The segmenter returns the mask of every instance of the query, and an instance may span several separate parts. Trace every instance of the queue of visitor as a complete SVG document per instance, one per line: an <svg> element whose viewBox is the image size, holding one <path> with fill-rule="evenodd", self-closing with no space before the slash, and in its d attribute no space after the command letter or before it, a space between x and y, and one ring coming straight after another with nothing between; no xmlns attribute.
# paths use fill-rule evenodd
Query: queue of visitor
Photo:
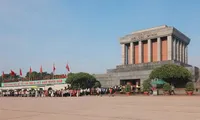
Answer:
<svg viewBox="0 0 200 120"><path fill-rule="evenodd" d="M115 87L105 88L95 88L77 89L69 89L65 87L64 89L58 90L54 90L51 88L47 89L49 90L44 90L40 88L41 89L25 89L7 90L0 90L0 96L3 97L71 97L75 96L77 97L81 96L94 95L100 96L104 95L109 94L109 96L114 96L114 95L116 92L121 90L120 87L114 86Z"/></svg>

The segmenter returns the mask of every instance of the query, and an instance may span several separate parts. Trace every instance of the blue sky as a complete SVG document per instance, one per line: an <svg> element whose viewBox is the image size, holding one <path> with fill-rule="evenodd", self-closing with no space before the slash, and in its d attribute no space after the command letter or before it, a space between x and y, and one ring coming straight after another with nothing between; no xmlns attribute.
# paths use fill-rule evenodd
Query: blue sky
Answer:
<svg viewBox="0 0 200 120"><path fill-rule="evenodd" d="M200 57L198 52L200 43L200 1L196 0L189 1L177 0L125 0L28 0L0 0L0 39L1 43L0 52L0 70L4 71L7 73L12 69L19 74L19 68L22 68L23 72L28 71L30 66L31 66L33 70L39 71L41 64L45 72L46 71L51 72L53 63L55 63L57 69L56 73L65 73L66 71L65 67L67 62L69 63L72 72L79 72L81 71L93 73L104 73L109 68L113 68L121 63L121 50L119 42L119 38L134 31L152 27L166 24L167 25L175 27L192 39L189 48L189 63L200 67Z"/></svg>

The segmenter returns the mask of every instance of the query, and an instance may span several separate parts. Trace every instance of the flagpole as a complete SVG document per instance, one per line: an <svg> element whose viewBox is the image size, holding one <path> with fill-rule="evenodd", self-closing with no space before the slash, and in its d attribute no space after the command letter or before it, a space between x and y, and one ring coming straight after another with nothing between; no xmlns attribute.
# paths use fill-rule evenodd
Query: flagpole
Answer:
<svg viewBox="0 0 200 120"><path fill-rule="evenodd" d="M30 73L31 68L30 66L29 71L29 82L31 78L31 71Z"/></svg>
<svg viewBox="0 0 200 120"><path fill-rule="evenodd" d="M19 70L20 74L19 72L20 76L21 82L22 80L22 72L21 67Z"/></svg>
<svg viewBox="0 0 200 120"><path fill-rule="evenodd" d="M30 80L30 71L29 73L29 82Z"/></svg>
<svg viewBox="0 0 200 120"><path fill-rule="evenodd" d="M68 75L68 73L69 71L66 69L66 79ZM68 62L67 60L67 64L68 66Z"/></svg>
<svg viewBox="0 0 200 120"><path fill-rule="evenodd" d="M68 78L69 71L67 71L66 74L66 78Z"/></svg>
<svg viewBox="0 0 200 120"><path fill-rule="evenodd" d="M55 63L53 63L53 80L54 78L55 71L56 67L55 69Z"/></svg>
<svg viewBox="0 0 200 120"><path fill-rule="evenodd" d="M42 65L41 68L41 79L43 79L42 76L43 70L42 69Z"/></svg>
<svg viewBox="0 0 200 120"><path fill-rule="evenodd" d="M54 78L54 73L55 69L54 71L55 65L55 63L53 63L53 80Z"/></svg>
<svg viewBox="0 0 200 120"><path fill-rule="evenodd" d="M69 72L66 68L66 79L67 77Z"/></svg>
<svg viewBox="0 0 200 120"><path fill-rule="evenodd" d="M12 73L10 73L10 80L12 80ZM12 70L11 69L11 71L12 71Z"/></svg>
<svg viewBox="0 0 200 120"><path fill-rule="evenodd" d="M42 66L41 64L40 71L41 75L41 79L43 79L42 72L43 74Z"/></svg>
<svg viewBox="0 0 200 120"><path fill-rule="evenodd" d="M43 79L42 74L41 72L41 81Z"/></svg>
<svg viewBox="0 0 200 120"><path fill-rule="evenodd" d="M30 65L29 74L29 81L31 81L31 80L32 76L31 78L32 74L32 69Z"/></svg>
<svg viewBox="0 0 200 120"><path fill-rule="evenodd" d="M4 81L3 80L4 76L4 72L2 72L2 84Z"/></svg>
<svg viewBox="0 0 200 120"><path fill-rule="evenodd" d="M54 74L55 70L53 70L53 80L54 78ZM54 69L54 68L53 67L53 69Z"/></svg>
<svg viewBox="0 0 200 120"><path fill-rule="evenodd" d="M66 79L68 75L70 71L69 65L67 60L66 72Z"/></svg>
<svg viewBox="0 0 200 120"><path fill-rule="evenodd" d="M55 73L54 67L53 67L53 79L54 79L54 73ZM54 66L54 65L53 65Z"/></svg>

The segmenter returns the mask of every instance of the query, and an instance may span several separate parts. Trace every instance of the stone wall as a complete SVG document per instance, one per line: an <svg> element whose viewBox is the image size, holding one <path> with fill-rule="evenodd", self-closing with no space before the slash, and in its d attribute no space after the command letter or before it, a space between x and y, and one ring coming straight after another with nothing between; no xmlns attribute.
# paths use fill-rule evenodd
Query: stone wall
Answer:
<svg viewBox="0 0 200 120"><path fill-rule="evenodd" d="M186 67L192 74L192 81L195 82L199 81L200 79L200 69L199 68L195 66L190 66L192 67Z"/></svg>
<svg viewBox="0 0 200 120"><path fill-rule="evenodd" d="M141 80L141 84L144 80L148 79L149 75L151 71L152 70L144 70L140 71L136 71L120 72L113 72L113 73L99 74L101 75L97 74L95 75L96 79L100 81L102 85L102 87L108 87L116 85L120 85L120 80L133 79L139 79Z"/></svg>
<svg viewBox="0 0 200 120"><path fill-rule="evenodd" d="M180 65L185 67L191 72L193 76L193 80L194 82L198 80L199 80L200 72L199 68L195 67L192 66L187 64L183 64L179 62L172 60L170 61L155 62L151 63L145 63L134 65L136 64L128 65L120 65L115 67L117 68L113 69L109 69L108 68L107 73L103 74L95 74L96 79L100 81L103 87L108 87L116 85L120 85L120 80L131 79L139 79L141 80L141 84L144 80L148 79L149 75L154 68L159 67L165 64L173 64Z"/></svg>
<svg viewBox="0 0 200 120"><path fill-rule="evenodd" d="M105 73L106 74L96 74L94 75L97 80L100 81L100 82L103 88L104 87L109 87L113 84L111 84L112 80L111 82L111 76L109 74Z"/></svg>
<svg viewBox="0 0 200 120"><path fill-rule="evenodd" d="M159 67L166 64L173 64L180 65L186 67L191 67L191 65L186 64L173 60L168 60L166 61L153 62L147 63L136 64L120 65L116 66L116 68L114 69L109 69L108 68L107 73L120 72L135 71L147 70L151 70L157 67Z"/></svg>

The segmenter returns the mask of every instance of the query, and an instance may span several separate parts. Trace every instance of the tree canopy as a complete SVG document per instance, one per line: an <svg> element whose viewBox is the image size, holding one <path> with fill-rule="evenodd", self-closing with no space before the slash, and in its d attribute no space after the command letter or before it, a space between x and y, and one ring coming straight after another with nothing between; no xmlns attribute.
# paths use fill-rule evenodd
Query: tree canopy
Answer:
<svg viewBox="0 0 200 120"><path fill-rule="evenodd" d="M143 88L144 93L145 92L149 92L151 89L151 80L149 79L145 80L144 80L142 84Z"/></svg>
<svg viewBox="0 0 200 120"><path fill-rule="evenodd" d="M41 74L40 72L36 72L36 71L34 71L30 74L30 72L27 72L25 77L29 79L30 76L30 79L34 80L34 79L51 79L53 75L52 73L42 72ZM29 74L30 74L30 75Z"/></svg>
<svg viewBox="0 0 200 120"><path fill-rule="evenodd" d="M85 88L100 87L101 87L101 86L100 82L96 80L96 78L92 75L88 74L90 73L78 72L80 73L69 73L68 75L68 79L67 77L66 83L71 84L71 87L75 89L82 88L84 89Z"/></svg>
<svg viewBox="0 0 200 120"><path fill-rule="evenodd" d="M15 74L13 76L10 74L4 74L4 79L11 79L12 78L16 79L20 78L20 76ZM2 80L2 76L0 76L0 80Z"/></svg>
<svg viewBox="0 0 200 120"><path fill-rule="evenodd" d="M0 80L0 87L2 87L2 80Z"/></svg>
<svg viewBox="0 0 200 120"><path fill-rule="evenodd" d="M172 64L167 64L165 65L164 65L160 67L156 68L150 73L149 78L151 79L155 79L155 78L164 80L169 83L186 83L186 82L191 80L192 76L189 70L188 71L185 67Z"/></svg>

